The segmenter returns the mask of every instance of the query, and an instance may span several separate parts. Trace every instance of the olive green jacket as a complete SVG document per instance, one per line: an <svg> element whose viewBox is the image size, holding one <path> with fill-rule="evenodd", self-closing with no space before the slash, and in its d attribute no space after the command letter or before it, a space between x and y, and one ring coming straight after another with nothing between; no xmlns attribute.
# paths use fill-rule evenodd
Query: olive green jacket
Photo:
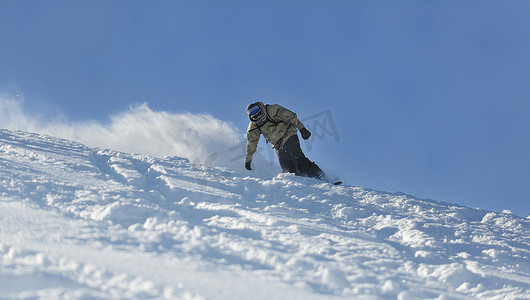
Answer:
<svg viewBox="0 0 530 300"><path fill-rule="evenodd" d="M292 136L297 134L296 129L300 130L304 128L304 125L300 122L295 113L277 104L268 105L258 102L258 104L264 113L265 113L261 122L257 124L252 122L249 124L246 136L247 138L246 161L251 161L253 156L256 151L261 134L265 137L266 141L271 143L276 150L281 150L288 139Z"/></svg>

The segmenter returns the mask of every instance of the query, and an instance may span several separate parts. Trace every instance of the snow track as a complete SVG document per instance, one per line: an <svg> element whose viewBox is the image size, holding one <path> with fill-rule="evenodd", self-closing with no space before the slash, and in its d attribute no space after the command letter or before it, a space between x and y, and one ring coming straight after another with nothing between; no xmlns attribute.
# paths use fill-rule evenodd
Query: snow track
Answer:
<svg viewBox="0 0 530 300"><path fill-rule="evenodd" d="M509 213L499 213L350 186L335 186L310 179L283 174L267 180L244 175L225 169L196 167L185 159L129 154L106 149L93 149L77 143L47 136L0 129L0 299L66 298L231 299L332 299L336 298L393 299L530 299L530 221Z"/></svg>

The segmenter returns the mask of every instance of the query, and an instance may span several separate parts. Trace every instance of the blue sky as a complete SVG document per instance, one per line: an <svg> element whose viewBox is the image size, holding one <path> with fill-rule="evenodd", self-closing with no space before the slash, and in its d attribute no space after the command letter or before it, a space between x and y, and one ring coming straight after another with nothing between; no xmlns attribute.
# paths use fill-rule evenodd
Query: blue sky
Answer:
<svg viewBox="0 0 530 300"><path fill-rule="evenodd" d="M401 191L416 196L498 211L508 209L522 216L530 216L530 197L527 190L530 174L530 1L148 1L0 1L0 93L23 96L26 110L52 117L60 113L70 120L96 120L105 123L110 116L128 109L131 104L147 103L152 110L174 112L208 113L237 127L243 135L248 123L245 114L245 106L252 101L281 104L297 112L301 119L325 111L331 112L340 136L338 141L329 136L314 140L311 150L305 149L309 158L341 175L348 184L393 192Z"/></svg>

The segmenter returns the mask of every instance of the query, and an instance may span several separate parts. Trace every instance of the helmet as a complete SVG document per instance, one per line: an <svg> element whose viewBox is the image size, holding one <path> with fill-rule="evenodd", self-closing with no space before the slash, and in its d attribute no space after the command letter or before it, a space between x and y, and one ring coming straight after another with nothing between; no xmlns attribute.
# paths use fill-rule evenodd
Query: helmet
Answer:
<svg viewBox="0 0 530 300"><path fill-rule="evenodd" d="M262 121L263 117L263 111L258 103L258 101L247 106L247 113L251 122L255 123L259 123Z"/></svg>

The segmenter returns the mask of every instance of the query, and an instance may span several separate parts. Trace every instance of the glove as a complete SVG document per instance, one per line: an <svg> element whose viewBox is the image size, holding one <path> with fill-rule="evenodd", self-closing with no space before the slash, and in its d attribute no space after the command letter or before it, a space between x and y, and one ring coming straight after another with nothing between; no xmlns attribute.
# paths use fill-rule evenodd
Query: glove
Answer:
<svg viewBox="0 0 530 300"><path fill-rule="evenodd" d="M245 168L250 171L251 170L252 170L251 166L251 162L253 161L250 160L248 161L246 161L245 164Z"/></svg>
<svg viewBox="0 0 530 300"><path fill-rule="evenodd" d="M304 127L300 131L302 138L305 140L309 139L311 135L311 132Z"/></svg>

